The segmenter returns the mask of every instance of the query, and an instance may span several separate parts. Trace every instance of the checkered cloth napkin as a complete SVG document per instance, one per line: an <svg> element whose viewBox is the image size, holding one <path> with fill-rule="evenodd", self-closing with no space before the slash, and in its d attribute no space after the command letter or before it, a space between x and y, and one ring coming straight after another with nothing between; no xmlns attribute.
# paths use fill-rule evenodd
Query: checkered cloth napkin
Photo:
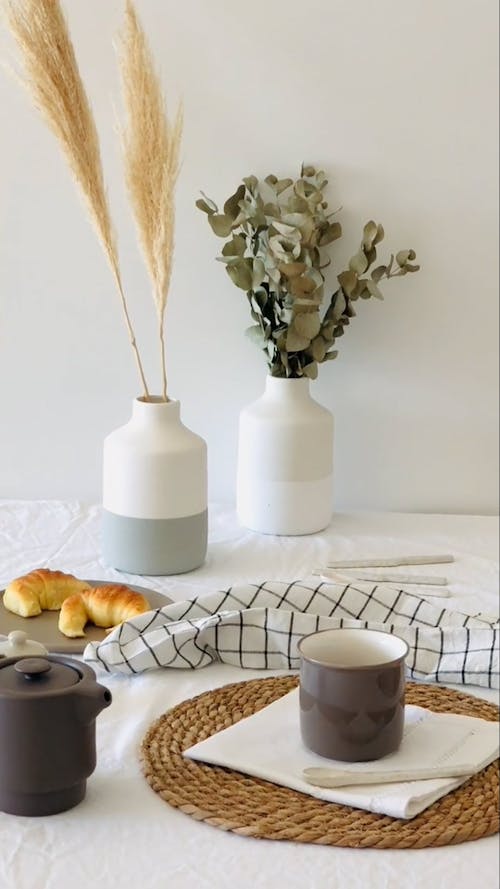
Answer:
<svg viewBox="0 0 500 889"><path fill-rule="evenodd" d="M376 584L356 582L348 584L268 581L260 584L236 585L227 590L168 605L135 618L114 629L104 641L86 645L84 659L98 669L127 674L134 674L165 667L197 669L217 661L253 669L298 669L300 662L297 644L304 635L318 630L334 628L368 628L393 633L406 641L410 648L407 663L408 675L413 678L444 683L471 684L491 688L499 688L499 620L486 615L468 615L436 606L413 592Z"/></svg>

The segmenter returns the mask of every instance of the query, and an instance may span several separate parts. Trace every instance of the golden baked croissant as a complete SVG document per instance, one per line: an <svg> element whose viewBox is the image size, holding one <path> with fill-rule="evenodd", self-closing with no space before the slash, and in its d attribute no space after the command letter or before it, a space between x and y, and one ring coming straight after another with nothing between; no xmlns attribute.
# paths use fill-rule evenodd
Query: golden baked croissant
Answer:
<svg viewBox="0 0 500 889"><path fill-rule="evenodd" d="M85 636L84 627L89 622L103 628L110 628L120 624L124 621L150 610L150 606L147 600L142 594L134 592L124 585L118 584L110 584L105 586L90 588L68 598L63 602L59 618L59 630L65 635L72 638Z"/></svg>
<svg viewBox="0 0 500 889"><path fill-rule="evenodd" d="M3 599L4 608L23 617L31 617L39 615L44 610L59 610L65 599L74 594L90 589L89 584L63 572L40 568L14 580L7 586Z"/></svg>

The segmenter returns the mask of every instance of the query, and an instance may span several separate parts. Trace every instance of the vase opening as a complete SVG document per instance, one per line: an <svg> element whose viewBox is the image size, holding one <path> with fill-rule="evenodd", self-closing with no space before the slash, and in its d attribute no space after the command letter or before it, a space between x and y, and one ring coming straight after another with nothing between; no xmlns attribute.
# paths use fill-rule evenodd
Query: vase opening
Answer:
<svg viewBox="0 0 500 889"><path fill-rule="evenodd" d="M172 400L167 397L167 400L164 399L163 396L150 395L149 397L143 396L138 396L136 400L142 403L149 404L149 403L154 404L163 404L168 403Z"/></svg>

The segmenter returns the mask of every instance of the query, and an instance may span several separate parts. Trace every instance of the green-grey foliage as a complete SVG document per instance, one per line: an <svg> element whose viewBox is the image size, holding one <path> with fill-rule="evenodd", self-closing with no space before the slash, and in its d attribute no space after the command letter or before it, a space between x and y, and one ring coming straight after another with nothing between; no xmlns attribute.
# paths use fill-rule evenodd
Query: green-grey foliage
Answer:
<svg viewBox="0 0 500 889"><path fill-rule="evenodd" d="M246 177L233 195L225 201L222 211L205 194L195 205L207 215L210 226L216 235L226 240L218 260L224 263L228 274L235 285L246 292L254 323L246 333L266 353L270 374L279 377L317 377L319 363L333 359L338 355L333 345L355 314L353 303L358 299L383 298L379 285L384 278L398 277L419 270L414 250L402 250L391 256L387 264L375 265L377 254L376 246L384 237L383 227L370 220L364 227L361 244L344 271L338 275L338 288L324 306L324 268L329 265L328 248L343 235L340 223L333 220L323 193L328 183L324 173L311 166L303 166L300 178L295 181L268 175L262 184L255 176Z"/></svg>

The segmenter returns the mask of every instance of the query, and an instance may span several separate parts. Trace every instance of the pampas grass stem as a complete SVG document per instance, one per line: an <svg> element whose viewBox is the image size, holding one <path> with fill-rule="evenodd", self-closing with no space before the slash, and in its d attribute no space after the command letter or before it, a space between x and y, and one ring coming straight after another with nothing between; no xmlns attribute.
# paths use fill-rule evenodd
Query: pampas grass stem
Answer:
<svg viewBox="0 0 500 889"><path fill-rule="evenodd" d="M162 375L162 398L168 402L164 333L164 317L173 264L175 208L174 197L179 168L179 159L183 122L182 105L178 110L172 125L165 112L165 100L151 51L131 0L126 1L125 24L121 42L120 63L127 122L123 132L123 146L125 177L146 266L151 280L157 313Z"/></svg>
<svg viewBox="0 0 500 889"><path fill-rule="evenodd" d="M36 105L58 140L75 180L81 191L89 213L110 265L118 291L127 329L146 399L149 394L141 360L128 310L120 273L118 254L105 190L98 135L89 101L79 71L73 46L59 0L7 0L7 16L10 28L21 52L25 71L24 82Z"/></svg>

